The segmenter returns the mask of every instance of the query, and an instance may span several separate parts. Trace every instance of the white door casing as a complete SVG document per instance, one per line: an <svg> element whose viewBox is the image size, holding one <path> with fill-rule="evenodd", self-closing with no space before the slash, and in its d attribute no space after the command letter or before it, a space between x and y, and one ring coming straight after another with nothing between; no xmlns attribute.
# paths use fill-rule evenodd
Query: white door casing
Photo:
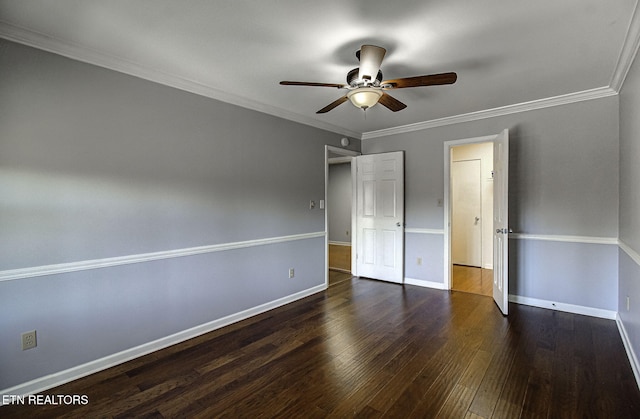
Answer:
<svg viewBox="0 0 640 419"><path fill-rule="evenodd" d="M356 245L357 275L365 277L399 283L404 283L404 151L359 156L355 158L356 170L356 212L357 236Z"/></svg>
<svg viewBox="0 0 640 419"><path fill-rule="evenodd" d="M508 130L504 130L501 134L466 139L445 141L444 146L444 233L444 289L451 289L452 270L451 255L451 180L452 148L460 145L493 142L494 175L493 180L493 203L494 219L492 224L493 230L492 239L493 243L494 283L493 295L497 305L506 316L508 309L508 236L509 230L508 223ZM500 249L500 256L496 255ZM494 213L499 209L499 214ZM496 239L500 236L500 241ZM500 222L496 223L497 218Z"/></svg>
<svg viewBox="0 0 640 419"><path fill-rule="evenodd" d="M496 303L504 315L508 315L508 235L510 231L508 224L508 176L509 154L509 143L508 130L505 130L498 135L494 141L494 209L493 218L494 268L493 297Z"/></svg>

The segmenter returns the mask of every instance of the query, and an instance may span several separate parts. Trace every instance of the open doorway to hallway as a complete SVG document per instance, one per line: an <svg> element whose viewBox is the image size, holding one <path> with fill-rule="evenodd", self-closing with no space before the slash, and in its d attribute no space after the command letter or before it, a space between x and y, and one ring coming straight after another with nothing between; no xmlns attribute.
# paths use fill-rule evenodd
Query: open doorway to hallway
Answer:
<svg viewBox="0 0 640 419"><path fill-rule="evenodd" d="M326 221L327 243L327 285L331 286L352 278L352 254L353 240L352 236L353 214L353 186L352 157L360 154L347 150L337 149L329 146L326 151Z"/></svg>
<svg viewBox="0 0 640 419"><path fill-rule="evenodd" d="M329 271L329 286L347 279L351 277L351 271L352 233L351 229L352 207L352 193L351 162L349 157L329 160L329 173L327 197L327 206L329 245L328 267Z"/></svg>
<svg viewBox="0 0 640 419"><path fill-rule="evenodd" d="M493 236L492 232L493 206L493 142L486 142L459 145L451 148L450 184L451 226L451 289L461 291L491 296L493 281Z"/></svg>

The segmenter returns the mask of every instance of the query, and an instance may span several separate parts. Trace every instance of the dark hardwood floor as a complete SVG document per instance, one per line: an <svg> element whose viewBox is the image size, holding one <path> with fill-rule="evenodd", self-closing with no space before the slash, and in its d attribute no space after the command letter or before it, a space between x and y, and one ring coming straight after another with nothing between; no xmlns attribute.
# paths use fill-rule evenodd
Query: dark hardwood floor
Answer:
<svg viewBox="0 0 640 419"><path fill-rule="evenodd" d="M510 316L503 318L490 297L455 291L449 292L355 278L338 283L323 292L230 326L45 392L49 394L87 394L89 402L86 406L66 407L3 406L0 410L0 418L73 417L273 417L498 418L538 417L559 418L640 418L640 394L614 321L510 304Z"/></svg>

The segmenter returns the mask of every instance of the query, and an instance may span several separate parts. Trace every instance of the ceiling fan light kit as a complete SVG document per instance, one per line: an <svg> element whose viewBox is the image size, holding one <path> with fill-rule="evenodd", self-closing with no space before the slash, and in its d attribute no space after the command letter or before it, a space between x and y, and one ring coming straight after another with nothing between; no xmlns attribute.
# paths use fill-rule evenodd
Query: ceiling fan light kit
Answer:
<svg viewBox="0 0 640 419"><path fill-rule="evenodd" d="M382 90L370 87L362 87L350 91L347 93L347 97L351 102L355 106L364 110L365 110L375 105L383 94Z"/></svg>
<svg viewBox="0 0 640 419"><path fill-rule="evenodd" d="M404 109L406 105L385 92L384 90L435 85L452 84L457 80L457 76L454 72L396 79L383 81L383 77L380 67L386 51L384 48L371 45L363 45L360 50L356 52L356 56L360 61L360 66L348 72L346 85L329 83L287 81L280 81L281 85L299 86L330 87L348 90L347 94L321 109L315 113L325 113L329 111L348 100L356 107L365 110L379 103L394 112Z"/></svg>

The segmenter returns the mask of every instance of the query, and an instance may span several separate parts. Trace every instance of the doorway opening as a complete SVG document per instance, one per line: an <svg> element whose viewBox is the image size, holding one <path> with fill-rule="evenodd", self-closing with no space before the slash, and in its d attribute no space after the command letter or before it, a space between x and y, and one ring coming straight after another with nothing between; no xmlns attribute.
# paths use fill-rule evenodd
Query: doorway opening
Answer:
<svg viewBox="0 0 640 419"><path fill-rule="evenodd" d="M480 139L472 139L449 147L449 225L449 258L448 267L450 289L489 296L493 294L493 231L493 142Z"/></svg>
<svg viewBox="0 0 640 419"><path fill-rule="evenodd" d="M352 159L361 153L330 146L325 146L325 229L326 245L325 249L326 285L331 286L352 278L354 260L355 238L353 234L354 230L355 208L355 189Z"/></svg>

